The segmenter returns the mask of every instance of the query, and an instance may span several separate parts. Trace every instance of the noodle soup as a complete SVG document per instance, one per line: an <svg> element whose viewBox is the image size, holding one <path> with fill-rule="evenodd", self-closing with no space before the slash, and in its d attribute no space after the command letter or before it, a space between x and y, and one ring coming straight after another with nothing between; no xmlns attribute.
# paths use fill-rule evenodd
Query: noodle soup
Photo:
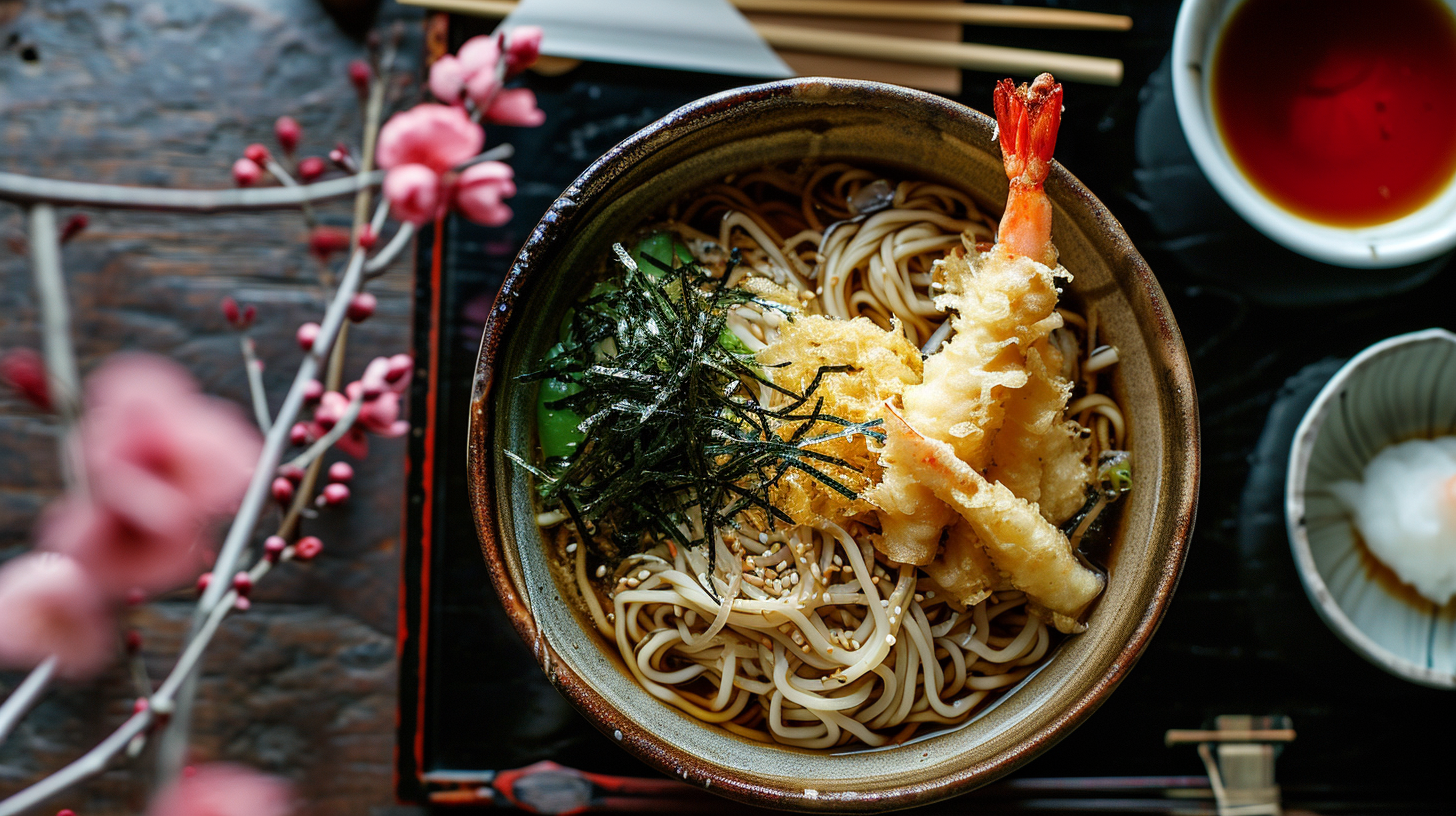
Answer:
<svg viewBox="0 0 1456 816"><path fill-rule="evenodd" d="M667 705L750 740L809 749L877 748L966 721L1043 665L1062 638L1075 633L1102 586L1105 550L1091 569L1082 550L1093 546L1130 478L1126 422L1104 381L1116 370L1118 351L1100 342L1097 312L1047 300L1027 347L1032 375L1000 369L996 397L1009 415L981 452L995 514L1020 509L1036 536L1062 541L1090 596L1062 607L1013 559L983 543L998 532L967 521L930 496L945 522L924 532L889 509L905 500L886 489L894 479L881 404L914 406L913 394L936 369L931 360L960 343L974 305L946 308L977 263L986 278L998 222L962 190L887 168L822 161L776 165L736 174L684 196L623 240L558 330L559 341L529 378L541 381L537 412L541 457L525 463L547 494L538 518L587 617L643 688ZM653 467L693 474L677 488L654 471L635 472L643 448ZM652 413L614 431L612 411ZM679 454L691 438L710 450L697 460ZM724 466L756 457L757 469ZM694 404L694 386L715 398Z"/></svg>

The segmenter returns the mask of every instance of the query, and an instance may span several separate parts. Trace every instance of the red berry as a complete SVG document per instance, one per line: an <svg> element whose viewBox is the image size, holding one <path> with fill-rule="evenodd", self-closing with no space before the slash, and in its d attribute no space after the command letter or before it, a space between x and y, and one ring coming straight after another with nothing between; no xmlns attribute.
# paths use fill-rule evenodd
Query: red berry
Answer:
<svg viewBox="0 0 1456 816"><path fill-rule="evenodd" d="M142 638L139 632L134 629L128 629L125 635L125 641L126 649L128 653L134 654L140 650L142 643Z"/></svg>
<svg viewBox="0 0 1456 816"><path fill-rule="evenodd" d="M268 161L270 157L270 153L266 147L259 143L255 143L248 146L243 153L244 157L254 162L259 165L265 165Z"/></svg>
<svg viewBox="0 0 1456 816"><path fill-rule="evenodd" d="M306 561L314 558L321 553L323 546L322 540L314 536L305 536L297 541L294 546L294 557L298 560Z"/></svg>
<svg viewBox="0 0 1456 816"><path fill-rule="evenodd" d="M282 116L277 119L274 126L275 136L281 148L287 153L292 153L299 143L301 136L301 128L296 120L288 116Z"/></svg>
<svg viewBox="0 0 1456 816"><path fill-rule="evenodd" d="M350 320L357 323L366 320L374 314L377 307L377 297L370 292L359 292L352 297L347 308L347 315Z"/></svg>
<svg viewBox="0 0 1456 816"><path fill-rule="evenodd" d="M0 359L0 377L35 406L45 411L53 410L44 360L38 352L27 348L17 348L7 352Z"/></svg>
<svg viewBox="0 0 1456 816"><path fill-rule="evenodd" d="M268 561L276 563L278 559L286 547L286 542L282 537L274 535L267 538L264 543L264 553Z"/></svg>
<svg viewBox="0 0 1456 816"><path fill-rule="evenodd" d="M307 157L300 161L297 168L298 175L301 180L306 183L314 181L323 175L327 168L323 160L317 157Z"/></svg>
<svg viewBox="0 0 1456 816"><path fill-rule="evenodd" d="M211 576L211 572L205 572L200 575L197 580L195 589L199 594L205 591L210 584Z"/></svg>
<svg viewBox="0 0 1456 816"><path fill-rule="evenodd" d="M271 487L272 498L281 504L286 504L292 500L295 492L294 484L287 478L280 476L273 481Z"/></svg>
<svg viewBox="0 0 1456 816"><path fill-rule="evenodd" d="M308 427L303 423L296 423L290 430L289 439L292 446L301 446L308 443L310 435Z"/></svg>
<svg viewBox="0 0 1456 816"><path fill-rule="evenodd" d="M347 462L339 461L332 464L328 471L328 477L332 482L345 483L351 481L354 475L354 470Z"/></svg>
<svg viewBox="0 0 1456 816"><path fill-rule="evenodd" d="M238 592L240 596L244 596L248 595L254 586L254 582L250 574L245 571L240 571L234 577L232 584L232 588Z"/></svg>
<svg viewBox="0 0 1456 816"><path fill-rule="evenodd" d="M350 496L350 489L344 484L335 482L329 484L324 487L321 493L321 497L324 503L331 506L336 506L342 504L347 501Z"/></svg>
<svg viewBox="0 0 1456 816"><path fill-rule="evenodd" d="M301 467L288 462L278 467L277 474L295 484L300 483L305 475L305 470Z"/></svg>
<svg viewBox="0 0 1456 816"><path fill-rule="evenodd" d="M367 92L373 75L372 69L366 61L356 59L350 62L348 69L349 78L351 83L361 95Z"/></svg>
<svg viewBox="0 0 1456 816"><path fill-rule="evenodd" d="M300 326L296 333L296 340L301 349L307 352L312 350L315 341L321 329L319 323L309 322Z"/></svg>

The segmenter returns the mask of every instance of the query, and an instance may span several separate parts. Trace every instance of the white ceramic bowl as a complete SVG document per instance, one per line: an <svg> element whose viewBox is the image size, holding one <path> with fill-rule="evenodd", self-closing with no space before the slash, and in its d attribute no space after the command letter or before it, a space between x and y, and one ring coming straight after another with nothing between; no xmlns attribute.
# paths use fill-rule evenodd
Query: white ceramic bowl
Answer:
<svg viewBox="0 0 1456 816"><path fill-rule="evenodd" d="M1346 228L1326 225L1297 216L1274 203L1252 184L1234 162L1219 133L1210 103L1211 69L1216 48L1230 15L1246 0L1184 0L1176 22L1171 64L1175 104L1183 132L1201 169L1221 195L1240 215L1269 237L1291 249L1317 260L1346 267L1385 268L1415 264L1456 248L1456 177L1422 209L1396 220L1372 226ZM1444 0L1455 10L1456 0Z"/></svg>
<svg viewBox="0 0 1456 816"><path fill-rule="evenodd" d="M1319 393L1294 434L1286 483L1286 521L1295 561L1307 593L1320 615L1338 636L1369 661L1398 676L1434 688L1456 688L1456 599L1441 608L1392 586L1393 578L1382 579L1365 561L1371 557L1357 543L1352 521L1327 487L1335 481L1360 478L1364 466L1384 446L1418 436L1456 434L1456 334L1440 329L1431 329L1386 339L1364 350L1342 367Z"/></svg>

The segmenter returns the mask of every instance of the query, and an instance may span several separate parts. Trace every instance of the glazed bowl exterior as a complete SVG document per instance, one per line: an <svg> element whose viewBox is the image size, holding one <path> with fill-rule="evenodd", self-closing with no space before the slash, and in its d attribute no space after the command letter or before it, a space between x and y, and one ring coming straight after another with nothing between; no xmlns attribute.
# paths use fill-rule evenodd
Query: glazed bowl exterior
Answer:
<svg viewBox="0 0 1456 816"><path fill-rule="evenodd" d="M1440 607L1399 586L1392 574L1375 567L1373 559L1358 542L1355 525L1327 486L1341 480L1359 481L1369 460L1383 448L1396 442L1456 433L1456 335L1440 328L1391 337L1367 348L1344 365L1322 389L1300 423L1292 443L1286 485L1286 518L1292 553L1308 597L1326 624L1359 655L1393 675L1433 688L1456 689L1456 600Z"/></svg>
<svg viewBox="0 0 1456 816"><path fill-rule="evenodd" d="M929 802L979 787L1021 766L1085 720L1130 670L1160 621L1178 579L1194 519L1199 468L1197 412L1193 383L1181 336L1158 283L1111 213L1065 169L1055 164L1046 185L1054 210L1053 234L1064 265L1076 275L1069 290L1084 308L1096 307L1105 340L1119 347L1121 360L1113 389L1128 415L1135 474L1117 529L1107 590L1091 615L1088 632L1067 639L1041 669L971 722L884 749L834 753L760 744L697 721L652 697L632 679L614 647L596 633L582 609L575 584L535 526L532 485L504 454L535 455L535 384L516 381L550 346L563 311L579 296L610 245L677 197L729 173L784 161L841 159L954 184L997 212L1004 206L1007 183L989 117L943 98L889 85L836 79L802 78L728 91L685 106L632 136L590 166L545 214L515 261L486 326L476 376L470 428L469 480L477 529L491 577L508 615L552 682L602 732L661 772L745 803L801 810L885 811Z"/></svg>

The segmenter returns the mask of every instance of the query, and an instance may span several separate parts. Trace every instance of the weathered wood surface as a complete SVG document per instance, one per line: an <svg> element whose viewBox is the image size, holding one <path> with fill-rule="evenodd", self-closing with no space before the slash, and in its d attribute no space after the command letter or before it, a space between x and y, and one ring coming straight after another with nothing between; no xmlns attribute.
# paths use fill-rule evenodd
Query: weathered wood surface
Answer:
<svg viewBox="0 0 1456 816"><path fill-rule="evenodd" d="M357 147L362 121L345 66L364 52L314 0L113 0L106 2L0 1L0 171L97 182L182 187L227 187L231 163L251 141L270 143L274 117L292 114L305 129L301 155L323 155L339 139ZM393 804L391 785L395 692L395 640L403 448L401 440L373 440L369 460L358 464L352 502L304 526L324 539L327 550L315 563L277 570L258 588L252 610L227 622L205 662L193 743L197 760L236 760L293 779L308 814L402 814L416 811ZM304 249L305 226L296 212L195 216L88 211L91 227L62 249L82 372L124 347L168 354L190 368L208 391L247 405L247 389L236 340L217 307L226 294L258 306L257 342L275 407L299 361L292 330L323 313L317 266ZM97 680L61 686L0 747L0 797L79 755L122 720L135 696L120 662ZM0 560L25 550L36 514L60 491L53 422L5 390L0 395ZM25 231L22 210L0 203L0 348L39 345L36 302L26 257L12 245ZM408 255L393 272L370 285L381 301L376 316L350 333L350 377L374 356L408 350L411 276ZM146 765L124 763L38 812L68 807L85 816L139 812L145 805ZM142 607L129 617L144 634L148 668L155 679L167 672L185 626L191 600L181 595ZM384 3L381 16L405 21L404 68L414 72L421 47L417 12ZM349 223L349 198L319 207L325 222ZM392 92L399 105L414 100L412 78ZM14 687L20 676L0 673L0 694Z"/></svg>

